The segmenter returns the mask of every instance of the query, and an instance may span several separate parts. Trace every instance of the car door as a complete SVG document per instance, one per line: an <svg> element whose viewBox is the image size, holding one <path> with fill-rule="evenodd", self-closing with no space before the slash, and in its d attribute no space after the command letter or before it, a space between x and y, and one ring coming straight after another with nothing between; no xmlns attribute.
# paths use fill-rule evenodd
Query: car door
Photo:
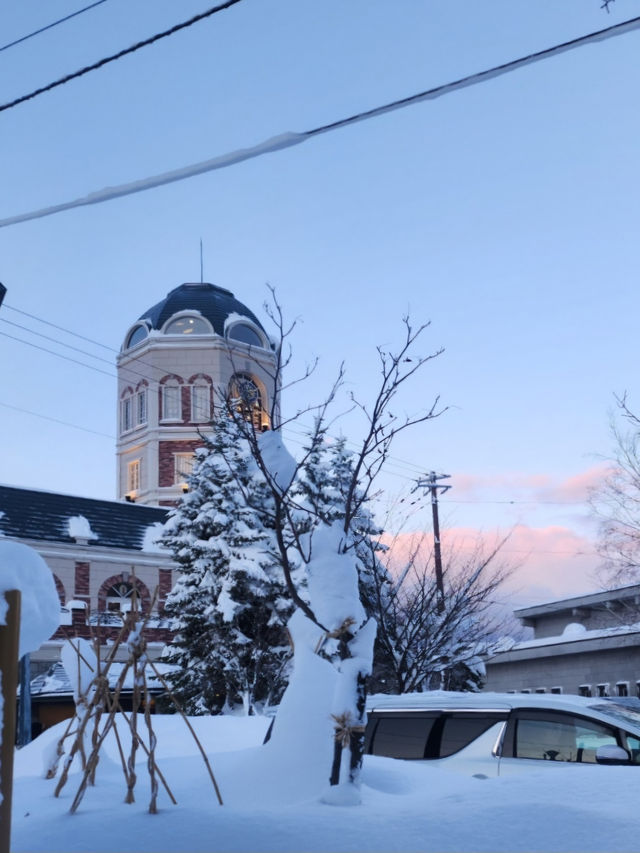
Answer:
<svg viewBox="0 0 640 853"><path fill-rule="evenodd" d="M586 767L596 765L596 750L603 745L621 745L617 728L587 717L553 710L529 709L519 709L511 713L501 745L498 772L500 776L540 769L551 771L566 765Z"/></svg>
<svg viewBox="0 0 640 853"><path fill-rule="evenodd" d="M441 723L441 732L438 747L438 765L450 770L481 778L491 778L498 775L499 768L498 745L501 741L507 718L507 712L483 710L476 711L456 711L444 714Z"/></svg>

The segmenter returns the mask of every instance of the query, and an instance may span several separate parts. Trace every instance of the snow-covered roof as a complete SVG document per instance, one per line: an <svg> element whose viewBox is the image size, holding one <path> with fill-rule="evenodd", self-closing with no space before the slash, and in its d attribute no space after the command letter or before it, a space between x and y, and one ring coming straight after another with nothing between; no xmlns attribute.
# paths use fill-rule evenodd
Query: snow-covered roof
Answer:
<svg viewBox="0 0 640 853"><path fill-rule="evenodd" d="M22 540L30 540L66 543L75 543L77 537L86 539L91 547L106 547L140 551L144 549L146 532L149 527L166 522L168 509L126 502L107 501L0 485L0 535Z"/></svg>
<svg viewBox="0 0 640 853"><path fill-rule="evenodd" d="M635 584L624 587L587 594L516 609L513 613L520 619L534 619L555 614L570 612L574 610L586 609L605 606L609 603L617 601L634 600L640 601L640 584Z"/></svg>
<svg viewBox="0 0 640 853"><path fill-rule="evenodd" d="M571 623L561 635L527 640L516 643L507 650L512 651L533 648L538 648L553 645L584 642L584 641L633 634L640 634L640 623L588 630L580 625L581 630L577 630L577 623Z"/></svg>
<svg viewBox="0 0 640 853"><path fill-rule="evenodd" d="M31 682L31 696L64 695L73 695L71 682L62 663L56 662L46 672L35 677ZM112 663L108 673L109 689L114 689L125 665L121 663ZM147 669L147 682L150 690L159 690L164 689L151 669ZM130 668L121 688L128 691L133 689L133 669ZM173 668L165 663L155 663L154 665L162 675Z"/></svg>
<svg viewBox="0 0 640 853"><path fill-rule="evenodd" d="M197 313L206 318L212 325L216 334L223 336L225 331L225 321L231 315L249 320L264 331L259 320L245 305L235 298L231 291L210 283L184 283L170 291L164 299L141 314L139 320L148 323L151 329L160 329L175 314L186 311Z"/></svg>

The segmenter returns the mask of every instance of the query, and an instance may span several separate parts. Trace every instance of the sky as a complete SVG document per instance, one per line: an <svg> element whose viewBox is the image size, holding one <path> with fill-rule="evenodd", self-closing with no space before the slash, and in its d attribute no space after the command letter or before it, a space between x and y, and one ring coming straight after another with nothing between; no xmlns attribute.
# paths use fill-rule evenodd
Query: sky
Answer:
<svg viewBox="0 0 640 853"><path fill-rule="evenodd" d="M595 527L585 502L589 486L598 484L612 443L608 424L616 392L637 400L636 330L638 310L636 231L640 211L637 96L639 31L563 54L474 87L320 136L298 146L145 193L0 229L0 279L9 290L0 313L1 482L107 499L115 497L115 355L132 323L176 285L200 279L200 239L203 243L204 279L228 289L259 315L272 284L288 318L297 318L292 375L317 356L321 361L311 380L289 392L288 411L323 398L342 360L347 366L346 390L370 400L379 377L376 348L398 346L407 312L416 326L429 321L419 352L445 351L425 366L397 403L400 413L429 408L437 396L446 412L400 437L381 483L388 503L428 470L448 473L451 489L440 501L443 542L494 540L512 531L502 556L519 566L512 584L514 606L590 591L596 584ZM305 131L640 15L639 0L615 0L606 13L599 0L450 0L446 3L369 0L315 4L283 0L246 0L137 53L0 114L0 219L251 146L281 133ZM0 8L0 105L209 8L203 0L112 0L9 49L2 46L88 4L36 0ZM335 426L356 443L363 424L351 413ZM417 507L411 527L429 529L431 511ZM35 347L45 347L82 363L69 362Z"/></svg>

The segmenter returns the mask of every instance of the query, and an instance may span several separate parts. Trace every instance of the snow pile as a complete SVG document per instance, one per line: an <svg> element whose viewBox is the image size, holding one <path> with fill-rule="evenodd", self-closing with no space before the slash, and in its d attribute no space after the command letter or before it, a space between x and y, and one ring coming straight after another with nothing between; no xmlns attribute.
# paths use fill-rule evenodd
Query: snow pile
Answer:
<svg viewBox="0 0 640 853"><path fill-rule="evenodd" d="M563 631L563 636L568 637L579 637L587 632L587 627L580 623L570 623L566 625Z"/></svg>
<svg viewBox="0 0 640 853"><path fill-rule="evenodd" d="M77 541L80 540L85 540L87 541L99 538L92 530L89 522L87 518L81 515L77 516L73 516L68 519L67 528L68 535Z"/></svg>
<svg viewBox="0 0 640 853"><path fill-rule="evenodd" d="M159 541L165 531L165 527L161 522L156 522L151 525L147 526L144 531L141 550L146 553L169 553L169 549L162 545Z"/></svg>
<svg viewBox="0 0 640 853"><path fill-rule="evenodd" d="M295 475L297 464L284 445L281 434L279 430L273 430L262 433L259 437L260 450L265 464L274 482L283 492L288 489Z"/></svg>
<svg viewBox="0 0 640 853"><path fill-rule="evenodd" d="M23 544L9 541L0 541L0 623L5 624L7 605L3 593L10 590L17 589L21 591L21 615L19 649L19 656L38 649L42 643L49 639L59 625L60 617L60 604L52 574L45 562L36 551Z"/></svg>

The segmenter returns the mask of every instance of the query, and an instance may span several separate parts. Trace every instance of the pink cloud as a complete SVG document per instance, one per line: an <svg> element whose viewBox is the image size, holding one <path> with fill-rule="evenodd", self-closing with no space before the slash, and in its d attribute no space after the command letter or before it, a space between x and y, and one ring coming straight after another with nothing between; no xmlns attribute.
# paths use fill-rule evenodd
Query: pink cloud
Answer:
<svg viewBox="0 0 640 853"><path fill-rule="evenodd" d="M544 502L577 503L586 502L592 489L600 484L610 469L609 463L601 463L576 474L563 479L558 479L548 474L534 474L518 472L482 475L454 474L449 482L454 488L449 499L454 503L456 498L482 501L496 499L498 495L503 499L511 499L515 502Z"/></svg>
<svg viewBox="0 0 640 853"><path fill-rule="evenodd" d="M595 574L599 559L592 539L564 526L552 525L537 528L525 525L516 525L496 558L498 562L514 566L513 573L504 586L504 593L513 608L591 592L599 587ZM506 535L506 530L491 533L470 527L458 527L446 530L441 537L443 560L465 561L471 559L481 545L485 555L489 554ZM412 551L419 543L421 559L425 562L431 557L432 537L429 531L420 539L420 534L401 534L392 542L394 561L398 567L404 564Z"/></svg>
<svg viewBox="0 0 640 853"><path fill-rule="evenodd" d="M610 468L609 464L604 463L592 467L583 472L569 477L564 480L540 490L540 498L551 501L556 500L560 502L581 502L587 500L591 491L601 484Z"/></svg>

